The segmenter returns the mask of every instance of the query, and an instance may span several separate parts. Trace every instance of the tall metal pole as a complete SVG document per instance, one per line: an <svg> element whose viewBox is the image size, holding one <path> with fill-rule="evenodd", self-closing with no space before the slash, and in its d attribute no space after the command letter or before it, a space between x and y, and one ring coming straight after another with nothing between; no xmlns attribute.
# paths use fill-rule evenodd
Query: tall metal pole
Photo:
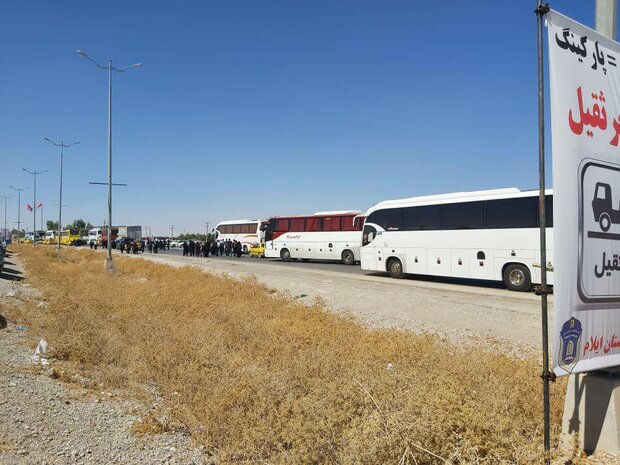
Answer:
<svg viewBox="0 0 620 465"><path fill-rule="evenodd" d="M170 224L171 232L171 236L169 237L174 238L174 224L172 224L171 226Z"/></svg>
<svg viewBox="0 0 620 465"><path fill-rule="evenodd" d="M111 58L108 61L108 65L104 66L98 63L81 50L76 50L78 54L91 61L100 69L108 71L109 84L108 105L108 180L107 184L108 188L108 214L107 237L107 253L105 265L106 269L110 274L114 274L114 268L112 258L111 238L112 232L112 189L113 185L125 185L123 184L113 184L112 181L112 71L123 72L132 68L140 67L142 63L138 63L122 68L117 68L113 67ZM104 184L106 183L91 182L91 184Z"/></svg>
<svg viewBox="0 0 620 465"><path fill-rule="evenodd" d="M616 41L617 17L617 0L596 0L595 13L595 29L602 34Z"/></svg>
<svg viewBox="0 0 620 465"><path fill-rule="evenodd" d="M545 143L544 120L544 90L543 45L543 17L549 10L548 4L543 5L541 0L537 0L537 21L537 47L538 69L538 121L539 143L538 149L539 167L539 213L540 235L541 283L538 293L541 297L542 343L542 366L544 423L544 439L545 463L550 465L550 382L553 378L553 374L549 370L548 318L548 302L546 240L545 182Z"/></svg>
<svg viewBox="0 0 620 465"><path fill-rule="evenodd" d="M20 243L21 235L21 192L26 190L30 188L26 187L28 188L17 188L12 186L8 186L12 189L18 192L18 218L17 222L18 228L18 237L17 242Z"/></svg>
<svg viewBox="0 0 620 465"><path fill-rule="evenodd" d="M4 232L3 239L6 240L8 239L8 235L7 214L7 210L8 198L11 198L15 196L2 195L1 197L2 197L4 204Z"/></svg>
<svg viewBox="0 0 620 465"><path fill-rule="evenodd" d="M30 171L23 168L21 169L28 173L33 175L34 179L34 185L33 204L34 202L33 209L33 246L36 245L36 189L37 175L42 174L49 170L39 171L41 172L35 171Z"/></svg>
<svg viewBox="0 0 620 465"><path fill-rule="evenodd" d="M109 82L108 109L108 189L108 217L107 240L107 246L106 269L110 274L114 274L114 267L112 259L112 242L111 238L112 226L112 69L113 71L112 60L108 60Z"/></svg>
<svg viewBox="0 0 620 465"><path fill-rule="evenodd" d="M64 149L64 140L61 140L60 167L60 174L59 197L59 205L58 228L58 240L57 247L60 252L61 246L62 224L62 208L63 202L62 198L63 176L63 171Z"/></svg>
<svg viewBox="0 0 620 465"><path fill-rule="evenodd" d="M57 143L52 140L48 138L43 139L47 141L60 148L60 172L59 195L59 200L58 207L59 205L58 224L58 240L57 247L59 251L61 248L62 218L62 210L63 204L62 200L63 186L63 181L64 149L81 143L78 141L76 141L71 144L66 145L62 139L60 143Z"/></svg>
<svg viewBox="0 0 620 465"><path fill-rule="evenodd" d="M36 189L37 191L36 184L36 174L34 174L34 179L33 200L33 246L37 245L36 244Z"/></svg>

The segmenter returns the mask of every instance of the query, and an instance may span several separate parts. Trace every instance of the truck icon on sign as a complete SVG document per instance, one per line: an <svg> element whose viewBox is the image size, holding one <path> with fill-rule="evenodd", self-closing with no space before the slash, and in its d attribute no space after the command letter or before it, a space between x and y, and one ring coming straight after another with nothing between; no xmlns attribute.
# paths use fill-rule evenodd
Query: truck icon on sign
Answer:
<svg viewBox="0 0 620 465"><path fill-rule="evenodd" d="M600 229L604 232L608 232L612 224L620 224L620 204L617 209L614 209L612 203L612 192L611 187L608 183L597 182L596 184L594 198L592 202L592 206L595 220L599 225Z"/></svg>

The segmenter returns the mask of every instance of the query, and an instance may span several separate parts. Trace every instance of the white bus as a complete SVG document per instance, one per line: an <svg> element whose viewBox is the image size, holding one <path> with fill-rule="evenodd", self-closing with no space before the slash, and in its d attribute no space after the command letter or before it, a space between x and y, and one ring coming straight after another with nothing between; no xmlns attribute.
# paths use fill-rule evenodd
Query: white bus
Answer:
<svg viewBox="0 0 620 465"><path fill-rule="evenodd" d="M307 216L284 216L270 218L265 224L265 257L272 258L280 258L284 261L301 259L306 260L314 259L339 260L348 265L352 265L360 260L361 233L363 222L362 211L335 211L331 212L320 212Z"/></svg>
<svg viewBox="0 0 620 465"><path fill-rule="evenodd" d="M363 270L387 272L394 278L401 278L405 273L502 281L509 289L517 291L529 291L534 283L540 283L540 253L538 209L538 191L521 191L515 188L426 196L380 202L367 211L362 237L361 266ZM547 255L548 283L553 284L552 262L553 242L553 230L552 190L546 192L546 225Z"/></svg>
<svg viewBox="0 0 620 465"><path fill-rule="evenodd" d="M232 220L218 223L214 230L217 241L234 240L241 242L243 253L247 253L251 247L262 242L264 238L264 234L261 230L261 220Z"/></svg>

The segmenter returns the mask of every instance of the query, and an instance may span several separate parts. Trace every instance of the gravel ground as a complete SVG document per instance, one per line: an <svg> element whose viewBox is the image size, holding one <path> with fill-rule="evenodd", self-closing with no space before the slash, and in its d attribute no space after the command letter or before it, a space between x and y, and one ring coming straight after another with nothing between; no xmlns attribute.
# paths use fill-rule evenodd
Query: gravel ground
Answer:
<svg viewBox="0 0 620 465"><path fill-rule="evenodd" d="M89 390L54 379L56 370L52 359L48 368L34 364L31 358L34 352L31 342L36 335L29 335L27 327L13 323L4 324L4 318L0 318L0 411L0 464L204 464L213 463L201 449L193 447L187 433L169 432L160 434L138 435L131 432L131 427L140 418L131 412L146 411L154 407L117 398L117 394ZM0 316L5 305L22 305L29 300L40 298L39 293L22 280L23 271L16 256L8 257L7 269L0 280ZM45 312L45 302L40 302L37 308Z"/></svg>

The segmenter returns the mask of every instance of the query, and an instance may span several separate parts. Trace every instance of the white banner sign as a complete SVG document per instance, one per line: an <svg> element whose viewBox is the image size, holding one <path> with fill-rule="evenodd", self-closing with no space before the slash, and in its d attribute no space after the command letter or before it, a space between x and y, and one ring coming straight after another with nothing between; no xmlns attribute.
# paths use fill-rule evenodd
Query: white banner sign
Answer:
<svg viewBox="0 0 620 465"><path fill-rule="evenodd" d="M562 375L620 365L620 45L592 30L552 10L547 16L550 69L554 203L554 265L553 359L555 374Z"/></svg>

